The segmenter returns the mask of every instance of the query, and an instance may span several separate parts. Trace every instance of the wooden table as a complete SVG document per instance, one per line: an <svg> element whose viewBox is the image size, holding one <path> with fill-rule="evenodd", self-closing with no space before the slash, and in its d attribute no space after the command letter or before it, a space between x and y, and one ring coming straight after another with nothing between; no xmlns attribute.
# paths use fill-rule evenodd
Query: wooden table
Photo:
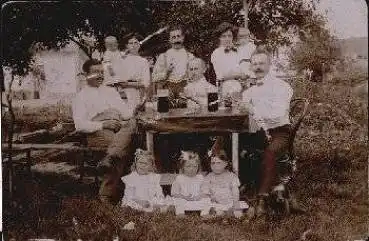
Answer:
<svg viewBox="0 0 369 241"><path fill-rule="evenodd" d="M232 163L233 171L238 175L239 167L239 133L248 132L248 120L246 112L242 112L237 109L221 109L216 112L209 112L207 110L200 109L193 111L186 109L172 109L167 113L159 113L154 111L150 111L139 113L138 118L138 126L146 132L146 140L147 150L154 152L154 134L189 133L212 133L216 134L223 133L232 133Z"/></svg>

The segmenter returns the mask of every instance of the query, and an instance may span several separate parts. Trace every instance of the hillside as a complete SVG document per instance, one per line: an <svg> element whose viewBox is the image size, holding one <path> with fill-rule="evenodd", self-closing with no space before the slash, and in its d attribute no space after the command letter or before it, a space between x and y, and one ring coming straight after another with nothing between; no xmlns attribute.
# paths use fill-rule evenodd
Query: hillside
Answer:
<svg viewBox="0 0 369 241"><path fill-rule="evenodd" d="M357 56L362 56L367 59L368 59L368 38L366 37L357 37L353 38L343 39L338 40L338 44L344 56L351 56L355 54Z"/></svg>

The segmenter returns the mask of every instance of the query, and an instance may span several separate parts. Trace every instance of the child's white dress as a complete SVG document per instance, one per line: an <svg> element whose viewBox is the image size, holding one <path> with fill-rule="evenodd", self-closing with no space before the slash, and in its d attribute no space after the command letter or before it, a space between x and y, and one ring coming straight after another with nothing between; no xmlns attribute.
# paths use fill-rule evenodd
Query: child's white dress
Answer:
<svg viewBox="0 0 369 241"><path fill-rule="evenodd" d="M239 188L240 182L238 176L232 172L228 171L223 172L225 173L219 174L209 173L204 179L202 187L202 191L206 194L210 195L213 199L211 206L215 208L216 212L221 211L226 211L233 207L233 199L232 188ZM245 202L240 202L240 208L242 209L249 208Z"/></svg>
<svg viewBox="0 0 369 241"><path fill-rule="evenodd" d="M124 196L122 200L122 206L127 206L141 211L152 212L155 206L165 206L166 204L162 189L160 185L160 174L152 173L145 175L139 175L135 170L131 173L121 178L125 186ZM149 202L149 207L145 207L135 201L136 200L143 200Z"/></svg>
<svg viewBox="0 0 369 241"><path fill-rule="evenodd" d="M182 174L178 174L176 178L172 185L171 193L172 195L177 194L181 194L185 196L189 196L193 197L201 195L201 186L204 180L204 176L198 173L195 177L190 177ZM185 211L201 211L201 215L209 214L210 208L211 208L210 203L210 198L203 198L197 201L189 201L182 198L173 198L174 206L175 206L176 214L184 214Z"/></svg>

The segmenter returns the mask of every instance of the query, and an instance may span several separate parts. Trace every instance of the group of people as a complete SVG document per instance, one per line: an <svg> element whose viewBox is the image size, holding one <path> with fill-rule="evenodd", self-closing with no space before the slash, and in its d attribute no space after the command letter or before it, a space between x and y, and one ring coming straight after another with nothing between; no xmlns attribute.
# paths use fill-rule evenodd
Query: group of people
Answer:
<svg viewBox="0 0 369 241"><path fill-rule="evenodd" d="M215 49L211 56L211 62L214 68L217 80L215 85L208 82L204 76L206 69L205 63L184 48L184 30L177 25L168 29L171 48L159 55L150 76L150 65L145 58L139 56L140 40L137 35L130 35L127 39L125 52L118 50L118 43L115 37L110 36L105 39L106 50L103 61L93 59L86 61L83 67L88 85L78 93L73 103L73 114L76 130L88 133L88 145L101 147L106 146L107 154L98 165L109 169L99 191L101 200L110 202L117 198L117 189L128 163L134 162L133 172L122 179L126 186L123 202L129 206L149 208L147 202L130 202L141 195L151 195L155 189L158 193L159 203L163 202L160 189L150 188L142 189L131 184L145 182L157 185L155 174L147 180L140 176L148 173L140 168L154 170L154 164L138 162L140 153L133 162L132 155L135 149L132 142L132 137L136 130L134 115L145 99L153 95L152 89L168 89L172 108L195 105L207 105L207 94L214 91L220 93L220 100L227 100L248 111L250 132L263 131L268 141L262 160L261 183L258 192L257 212L265 213L265 200L272 188L276 178L276 159L287 150L290 131L289 106L293 92L289 84L273 75L271 71L271 57L267 49L256 47L250 40L250 32L244 28L239 28L236 32L233 25L224 22L216 30L219 41L219 47ZM184 174L178 177L172 188L172 196L176 203L182 203L178 209L180 214L186 205L177 198L196 202L210 197L210 202L222 204L221 199L233 197L232 205L225 206L237 209L239 181L237 176L223 172L227 163L224 151L211 152L211 172L204 179L205 186L196 181L190 181L187 177L196 178L198 174L194 175L188 170L183 169ZM179 188L182 182L192 186L196 190L188 199L187 187ZM217 193L217 188L205 187L214 185L220 188L227 186L230 190ZM222 165L215 164L218 159L223 161ZM219 144L218 139L214 145Z"/></svg>
<svg viewBox="0 0 369 241"><path fill-rule="evenodd" d="M212 157L211 162L211 172L205 176L201 173L201 161L199 156L196 152L190 151L181 151L179 173L176 177L172 185L171 194L165 197L160 182L160 174L155 173L155 162L152 153L137 148L135 155L134 163L132 165L132 172L121 179L125 184L125 190L121 205L130 207L142 211L151 212L157 209L161 211L167 211L169 206L174 206L176 215L180 216L184 216L186 211L200 211L200 215L205 217L210 215L212 207L218 216L222 215L226 212L231 211L234 216L241 217L243 209L247 209L248 205L244 202L239 200L239 191L240 181L236 174L228 170L229 164L229 160L225 152L221 150L219 155Z"/></svg>

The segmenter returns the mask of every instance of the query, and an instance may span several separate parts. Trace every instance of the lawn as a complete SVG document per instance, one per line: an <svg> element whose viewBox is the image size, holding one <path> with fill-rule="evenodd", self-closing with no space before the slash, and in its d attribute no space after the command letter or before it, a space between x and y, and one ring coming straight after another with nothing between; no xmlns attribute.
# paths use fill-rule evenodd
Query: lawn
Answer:
<svg viewBox="0 0 369 241"><path fill-rule="evenodd" d="M367 77L343 76L321 83L305 82L301 79L290 80L295 92L295 97L305 97L311 100L309 111L298 133L295 146L298 157L298 169L293 189L298 200L308 210L306 214L289 216L282 219L274 218L248 220L238 220L228 217L205 221L194 214L180 220L172 214L144 214L119 207L111 208L102 206L95 198L97 187L92 184L80 184L63 176L36 175L31 181L27 176L21 175L12 205L16 207L11 209L9 199L4 196L4 228L7 239L22 240L29 238L53 238L61 240L113 240L113 237L119 234L121 240L156 240L226 241L224 240L286 241L309 240L336 241L357 240L368 236L368 191L367 187L368 161L367 141L368 131L368 117L367 100L360 99L352 92L352 88L363 81L367 81ZM135 230L123 230L123 226L130 221L135 223Z"/></svg>

